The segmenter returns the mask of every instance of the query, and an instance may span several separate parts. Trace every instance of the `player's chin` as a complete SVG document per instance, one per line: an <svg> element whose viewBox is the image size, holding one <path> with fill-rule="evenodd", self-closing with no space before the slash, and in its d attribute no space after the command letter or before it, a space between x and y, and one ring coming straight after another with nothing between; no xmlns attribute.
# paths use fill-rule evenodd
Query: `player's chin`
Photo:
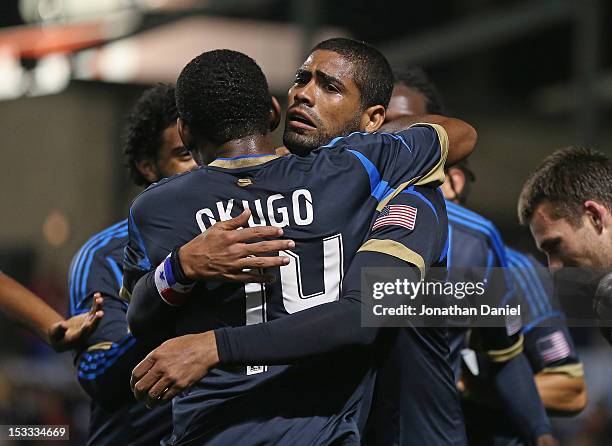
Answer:
<svg viewBox="0 0 612 446"><path fill-rule="evenodd" d="M304 134L304 129L297 129L295 132L294 129L286 128L283 137L283 142L285 146L292 153L300 156L304 156L308 154L313 150L318 147L314 135Z"/></svg>

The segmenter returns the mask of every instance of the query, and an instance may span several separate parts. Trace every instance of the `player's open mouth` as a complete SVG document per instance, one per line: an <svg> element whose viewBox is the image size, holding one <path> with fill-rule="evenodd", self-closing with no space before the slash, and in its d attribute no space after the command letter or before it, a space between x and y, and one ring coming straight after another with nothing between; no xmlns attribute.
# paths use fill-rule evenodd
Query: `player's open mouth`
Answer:
<svg viewBox="0 0 612 446"><path fill-rule="evenodd" d="M291 127L308 130L312 130L316 129L316 126L308 116L307 114L298 110L290 111L288 117L289 115L288 123Z"/></svg>

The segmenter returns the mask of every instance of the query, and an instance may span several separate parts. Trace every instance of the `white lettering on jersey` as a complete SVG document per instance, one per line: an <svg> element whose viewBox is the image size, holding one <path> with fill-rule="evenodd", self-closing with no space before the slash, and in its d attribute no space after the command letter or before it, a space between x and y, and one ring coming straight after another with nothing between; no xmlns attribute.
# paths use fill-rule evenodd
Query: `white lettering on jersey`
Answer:
<svg viewBox="0 0 612 446"><path fill-rule="evenodd" d="M293 214L296 225L310 225L313 221L313 213L312 198L311 194L308 190L304 189L300 189L295 191L292 195L292 205L294 210L294 214ZM299 198L304 197L306 214L304 218L301 217L300 211L300 207Z"/></svg>
<svg viewBox="0 0 612 446"><path fill-rule="evenodd" d="M292 224L302 226L312 224L314 219L314 211L312 195L308 189L298 189L292 193L290 198L280 194L269 195L265 200L265 210L261 198L250 202L246 200L241 201L243 209L249 209L253 212L248 222L249 227L262 226L273 226L281 228ZM231 213L233 209L234 199L226 201L220 201L216 203L216 209L204 208L197 211L195 217L199 228L203 232L218 221L226 221L232 218Z"/></svg>

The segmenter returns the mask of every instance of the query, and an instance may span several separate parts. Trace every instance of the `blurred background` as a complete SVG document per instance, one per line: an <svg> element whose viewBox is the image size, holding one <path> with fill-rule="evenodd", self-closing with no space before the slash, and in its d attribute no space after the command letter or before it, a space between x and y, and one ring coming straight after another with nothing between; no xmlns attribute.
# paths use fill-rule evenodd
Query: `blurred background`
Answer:
<svg viewBox="0 0 612 446"><path fill-rule="evenodd" d="M283 105L295 71L313 44L331 36L349 36L367 41L381 49L395 67L424 66L452 113L467 120L479 130L480 140L472 165L477 178L468 204L498 224L507 243L533 252L530 235L517 224L516 201L523 181L540 160L556 148L573 144L588 145L609 153L612 143L611 111L612 107L612 32L606 24L612 19L611 2L600 0L431 0L422 2L342 0L5 0L0 3L0 107L2 170L0 177L0 269L21 281L64 314L66 307L66 278L70 260L80 245L96 232L124 218L138 189L131 185L122 161L121 142L125 116L143 89L157 82L174 82L181 68L198 53L215 48L230 48L250 54L262 67L273 91ZM57 355L26 332L0 318L0 423L71 424L72 444L81 444L88 423L88 401L76 383L69 354ZM573 331L585 364L590 402L582 416L556 423L564 444L591 445L610 444L612 403L612 351L591 328Z"/></svg>

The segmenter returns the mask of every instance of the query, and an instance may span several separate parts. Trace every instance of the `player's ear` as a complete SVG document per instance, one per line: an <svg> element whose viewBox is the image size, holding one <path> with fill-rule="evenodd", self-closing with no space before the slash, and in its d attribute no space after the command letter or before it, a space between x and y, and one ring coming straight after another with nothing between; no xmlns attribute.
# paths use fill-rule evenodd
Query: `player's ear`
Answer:
<svg viewBox="0 0 612 446"><path fill-rule="evenodd" d="M361 123L361 131L370 132L374 132L378 130L383 124L385 120L385 108L381 105L376 105L366 108L362 114Z"/></svg>
<svg viewBox="0 0 612 446"><path fill-rule="evenodd" d="M599 203L595 201L591 200L584 201L584 209L587 217L599 235L609 226L611 217L610 213L606 207Z"/></svg>
<svg viewBox="0 0 612 446"><path fill-rule="evenodd" d="M272 131L276 130L280 123L281 115L281 108L279 103L277 99L273 96L271 96L270 120L269 130Z"/></svg>
<svg viewBox="0 0 612 446"><path fill-rule="evenodd" d="M149 183L153 183L159 181L160 177L155 161L150 159L145 159L140 161L136 162L135 166L140 173L146 180Z"/></svg>
<svg viewBox="0 0 612 446"><path fill-rule="evenodd" d="M179 117L177 120L177 130L185 148L189 150L193 142L193 138L189 126Z"/></svg>
<svg viewBox="0 0 612 446"><path fill-rule="evenodd" d="M447 170L445 173L445 181L440 187L445 198L445 199L453 201L458 199L457 193L455 191L451 183L451 178Z"/></svg>
<svg viewBox="0 0 612 446"><path fill-rule="evenodd" d="M456 195L456 196L460 196L465 188L466 182L466 177L464 172L458 168L452 167L448 169L448 175L450 178L450 183Z"/></svg>

